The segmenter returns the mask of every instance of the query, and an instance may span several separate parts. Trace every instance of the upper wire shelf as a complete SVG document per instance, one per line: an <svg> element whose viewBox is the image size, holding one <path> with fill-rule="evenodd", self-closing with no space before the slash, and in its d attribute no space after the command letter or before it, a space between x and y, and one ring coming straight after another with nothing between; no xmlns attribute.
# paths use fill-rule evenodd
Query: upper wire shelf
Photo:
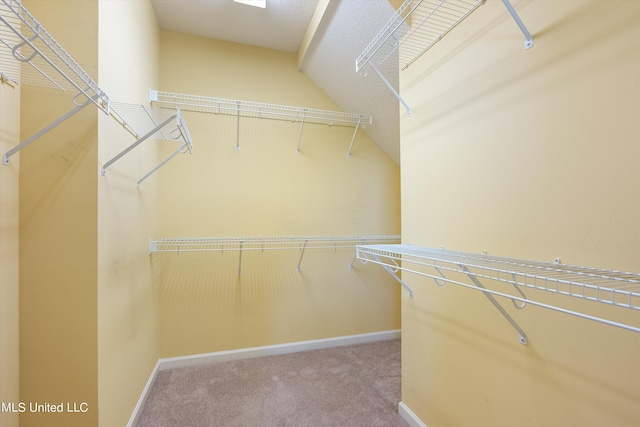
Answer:
<svg viewBox="0 0 640 427"><path fill-rule="evenodd" d="M300 123L300 131L297 144L296 154L300 152L301 139L304 126L309 123L355 127L347 154L349 158L359 128L372 123L372 115L341 112L282 105L261 103L249 101L235 100L194 95L165 92L151 90L150 95L152 105L160 107L212 114L219 114L235 116L237 121L236 140L236 150L240 150L240 117L246 117L263 119L282 120Z"/></svg>
<svg viewBox="0 0 640 427"><path fill-rule="evenodd" d="M282 105L261 103L249 101L238 100L156 91L152 91L152 104L162 107L181 109L181 110L217 114L222 114L245 117L292 121L303 121L309 123L349 126L372 124L372 115L349 113Z"/></svg>
<svg viewBox="0 0 640 427"><path fill-rule="evenodd" d="M445 282L479 290L484 293L508 298L520 304L517 308L522 308L526 303L585 318L640 333L640 326L630 325L553 305L536 301L526 297L523 290L529 288L633 310L640 310L640 274L556 263L534 261L421 247L404 244L397 245L375 245L357 246L357 257L364 262L373 262L395 270L401 270L433 278L439 286ZM477 278L488 279L513 285L518 292L518 296L478 286ZM470 277L476 286L446 278L445 272L461 273Z"/></svg>
<svg viewBox="0 0 640 427"><path fill-rule="evenodd" d="M411 108L400 95L394 86L379 69L383 64L397 61L400 70L404 70L412 64L466 18L484 4L485 0L405 0L355 60L356 72L361 72L367 64L373 69L403 105L411 116ZM525 50L533 46L533 38L511 4L509 0L501 0L507 9L525 37Z"/></svg>
<svg viewBox="0 0 640 427"><path fill-rule="evenodd" d="M406 0L387 22L361 54L356 58L356 73L370 61L375 61L378 66L383 64L399 50L399 65L401 70L405 69L475 10L484 3L484 0Z"/></svg>
<svg viewBox="0 0 640 427"><path fill-rule="evenodd" d="M82 95L86 100L90 100L106 113L109 109L109 98L100 88L97 84L18 0L0 0L0 72L8 79L17 84L56 88L65 91L70 90Z"/></svg>

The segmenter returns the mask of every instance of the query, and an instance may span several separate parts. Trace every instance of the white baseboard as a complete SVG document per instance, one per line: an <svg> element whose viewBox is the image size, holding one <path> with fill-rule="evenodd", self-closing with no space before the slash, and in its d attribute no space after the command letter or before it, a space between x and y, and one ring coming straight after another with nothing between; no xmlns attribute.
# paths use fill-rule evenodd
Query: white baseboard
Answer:
<svg viewBox="0 0 640 427"><path fill-rule="evenodd" d="M410 427L426 427L426 423L425 425L420 418L416 416L414 412L409 409L401 400L398 405L398 411L401 417L408 423Z"/></svg>
<svg viewBox="0 0 640 427"><path fill-rule="evenodd" d="M328 348L401 338L401 330L391 330L378 332L305 341L258 347L201 354L159 359L151 374L134 410L127 427L133 427L138 420L142 409L159 371L176 368L193 366L266 356L283 354Z"/></svg>
<svg viewBox="0 0 640 427"><path fill-rule="evenodd" d="M159 362L159 370L162 370L235 360L239 360L266 356L343 346L369 342L400 338L400 330L387 331L331 338L305 341L250 348L209 353L160 359Z"/></svg>
<svg viewBox="0 0 640 427"><path fill-rule="evenodd" d="M148 396L157 376L158 370L159 372L160 361L158 361L153 369L149 378L140 396L128 423L126 427L133 427L137 422L140 416L142 408L147 399Z"/></svg>

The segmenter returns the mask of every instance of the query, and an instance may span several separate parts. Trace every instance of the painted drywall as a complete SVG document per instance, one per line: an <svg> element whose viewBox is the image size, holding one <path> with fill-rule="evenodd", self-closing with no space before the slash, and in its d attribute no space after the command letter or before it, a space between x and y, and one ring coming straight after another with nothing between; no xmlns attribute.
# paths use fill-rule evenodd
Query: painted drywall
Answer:
<svg viewBox="0 0 640 427"><path fill-rule="evenodd" d="M236 117L184 112L194 143L194 154L179 157L161 170L160 237L314 236L392 234L399 233L399 168L363 132L356 135L350 159L346 155L354 128L307 125L303 128L299 155L296 151L301 127L299 122L241 119L238 150ZM295 251L242 253L242 274L238 276L239 254L230 252L199 254L153 254L152 262L158 278L155 287L160 300L160 356L167 357L387 330L399 327L399 286L377 266L356 264L350 269L355 250L305 252L300 272L295 271L301 254ZM297 55L162 31L161 52L161 90L173 92L331 110L340 110L304 73L297 72Z"/></svg>
<svg viewBox="0 0 640 427"><path fill-rule="evenodd" d="M19 211L19 155L12 156L10 166L0 165L0 402L18 404L19 400L19 279L18 269L19 263L19 235L18 231ZM0 154L3 154L20 143L20 88L3 82L0 86ZM0 414L0 425L10 427L18 427L18 413L2 410Z"/></svg>
<svg viewBox="0 0 640 427"><path fill-rule="evenodd" d="M20 208L19 224L20 242L20 400L26 404L27 410L20 414L20 426L95 426L98 420L97 361L97 294L96 283L97 261L97 112L88 107L20 151ZM53 2L27 1L23 3L88 72L94 73L97 62L97 2L77 1ZM21 135L31 135L73 108L72 95L51 89L21 86ZM32 411L29 405L62 405L63 412ZM71 410L83 408L85 412L67 411L67 403Z"/></svg>
<svg viewBox="0 0 640 427"><path fill-rule="evenodd" d="M109 167L104 176L98 176L98 353L99 426L125 426L158 359L157 347L156 317L147 244L149 238L157 234L156 230L158 181L152 177L138 190L136 180L158 163L157 141L147 140ZM117 108L123 103L142 105L148 103L149 87L157 87L158 70L159 29L150 2L146 1L99 1L99 84L112 100L112 108L126 120L137 123L129 108ZM99 115L99 164L103 164L137 140L109 116ZM134 128L141 136L149 129Z"/></svg>
<svg viewBox="0 0 640 427"><path fill-rule="evenodd" d="M639 173L636 164L639 157L640 75L640 3L631 1L513 1L514 6L535 37L535 46L529 50L523 50L524 37L500 1L490 0L401 75L402 95L413 108L413 115L401 119L402 215L403 240L418 245L525 258L551 261L558 256L565 263L640 272ZM516 312L508 301L502 303L529 336L529 346L518 344L517 334L481 294L452 286L436 287L433 282L406 274L402 276L415 290L415 299L402 299L403 350L402 401L430 427L481 426L634 426L640 424L640 376L636 367L640 346L639 334L533 307ZM637 314L527 291L532 297L639 325Z"/></svg>

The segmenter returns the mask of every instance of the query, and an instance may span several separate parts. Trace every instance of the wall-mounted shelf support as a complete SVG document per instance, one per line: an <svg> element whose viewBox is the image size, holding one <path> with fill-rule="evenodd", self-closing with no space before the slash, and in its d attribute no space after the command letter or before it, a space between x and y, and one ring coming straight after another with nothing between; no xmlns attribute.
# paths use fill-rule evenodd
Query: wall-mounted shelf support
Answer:
<svg viewBox="0 0 640 427"><path fill-rule="evenodd" d="M303 132L305 121L307 111L304 108L303 112L301 122L299 137L296 150L296 154L299 154L300 150L299 150Z"/></svg>
<svg viewBox="0 0 640 427"><path fill-rule="evenodd" d="M190 146L186 143L184 143L176 150L169 156L151 170L137 181L137 187L139 187L141 183L149 177L172 159L179 154L186 153L184 152L188 151Z"/></svg>
<svg viewBox="0 0 640 427"><path fill-rule="evenodd" d="M236 135L236 151L240 151L240 103L238 100L237 105L237 112L236 117L237 115Z"/></svg>
<svg viewBox="0 0 640 427"><path fill-rule="evenodd" d="M299 136L295 153L300 153L300 148L304 126L310 124L321 124L331 126L343 126L361 128L368 124L372 124L372 115L349 113L315 109L291 106L253 102L175 93L164 92L152 90L151 100L153 105L159 107L219 115L232 115L236 117L237 134L236 143L236 150L239 150L240 117L301 122Z"/></svg>
<svg viewBox="0 0 640 427"><path fill-rule="evenodd" d="M414 296L413 290L396 274L399 270L399 266L396 262L394 266L387 265L382 262L377 255L372 255L372 257L375 261L375 262L383 267L403 288L409 292L409 295L412 299Z"/></svg>
<svg viewBox="0 0 640 427"><path fill-rule="evenodd" d="M183 153L187 151L191 154L193 146L189 132L180 110L178 110L145 134L110 160L103 164L101 171L102 175L106 175L106 169L128 153L140 144L153 136L172 122L175 122L175 127L169 134L171 139L180 139L184 142L177 150L137 181L137 186L147 178L157 171L161 167L178 154Z"/></svg>
<svg viewBox="0 0 640 427"><path fill-rule="evenodd" d="M364 262L372 262L380 265L434 279L439 285L444 282L479 291L488 296L497 296L510 299L519 310L526 305L532 305L635 332L640 332L640 326L630 324L602 316L595 316L579 309L562 307L563 297L580 299L616 307L620 309L640 310L640 274L547 262L532 261L513 258L500 257L430 248L393 244L389 245L359 245L356 250L358 259ZM563 296L556 300L556 305L538 301L524 295L522 288L528 288ZM483 279L510 284L518 290L519 296L487 288L478 279ZM444 272L460 273L470 278L472 284L446 277ZM526 344L528 339L523 330L509 317L505 316L520 335L520 342ZM496 307L505 315L504 308L495 303ZM431 273L430 269L436 269L438 273Z"/></svg>
<svg viewBox="0 0 640 427"><path fill-rule="evenodd" d="M5 165L9 165L9 158L13 155L17 153L40 137L48 132L74 115L82 110L87 106L92 104L92 100L87 100L82 104L78 105L74 108L30 137L26 139L19 144L14 147L6 152L3 157L3 162Z"/></svg>
<svg viewBox="0 0 640 427"><path fill-rule="evenodd" d="M534 44L533 37L526 27L523 22L520 18L517 12L512 5L509 0L502 0L505 6L515 21L525 37L524 48L527 49L531 48Z"/></svg>
<svg viewBox="0 0 640 427"><path fill-rule="evenodd" d="M368 64L376 73L385 84L392 92L394 95L405 108L407 111L407 115L411 117L412 111L411 107L407 103L401 96L399 93L380 71L373 63Z"/></svg>
<svg viewBox="0 0 640 427"><path fill-rule="evenodd" d="M349 146L347 154L347 158L351 157L350 156L351 150L357 134L360 124L360 118L359 118L357 123Z"/></svg>
<svg viewBox="0 0 640 427"><path fill-rule="evenodd" d="M306 239L300 250L301 253L300 256L297 266L296 271L299 272L301 271L300 268L302 260L308 242Z"/></svg>
<svg viewBox="0 0 640 427"><path fill-rule="evenodd" d="M526 334L513 318L506 312L504 308L500 305L492 294L487 292L482 292L483 294L494 306L503 316L516 330L519 334L519 342L524 345L528 345L528 339ZM485 287L476 277L469 273L469 270L465 266L461 266L462 270L466 273L470 280L479 288L486 291ZM446 281L446 278L443 274L443 276Z"/></svg>
<svg viewBox="0 0 640 427"><path fill-rule="evenodd" d="M18 82L1 72L0 73L0 82L1 84L5 84L15 89L18 84Z"/></svg>

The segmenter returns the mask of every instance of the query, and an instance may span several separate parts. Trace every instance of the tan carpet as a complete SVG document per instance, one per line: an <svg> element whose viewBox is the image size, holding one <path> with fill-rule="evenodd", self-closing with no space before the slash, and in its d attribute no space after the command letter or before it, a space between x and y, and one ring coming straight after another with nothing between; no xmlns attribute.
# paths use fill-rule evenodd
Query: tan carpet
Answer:
<svg viewBox="0 0 640 427"><path fill-rule="evenodd" d="M168 370L159 372L136 427L273 426L365 426L406 427L407 425L398 414L397 405L400 400L400 340L387 340L378 342L206 365Z"/></svg>

